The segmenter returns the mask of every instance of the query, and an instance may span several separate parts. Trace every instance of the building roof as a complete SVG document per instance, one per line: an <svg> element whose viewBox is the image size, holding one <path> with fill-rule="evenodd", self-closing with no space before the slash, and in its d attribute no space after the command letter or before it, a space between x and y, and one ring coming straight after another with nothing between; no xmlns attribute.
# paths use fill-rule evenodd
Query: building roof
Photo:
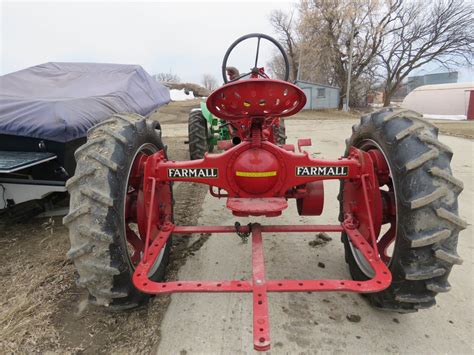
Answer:
<svg viewBox="0 0 474 355"><path fill-rule="evenodd" d="M310 85L320 86L334 89L341 90L340 88L332 86L325 84L310 82L301 80L297 80L293 83L297 84L298 83L302 83Z"/></svg>
<svg viewBox="0 0 474 355"><path fill-rule="evenodd" d="M461 89L470 90L474 90L474 82L467 82L463 83L454 83L442 84L424 85L416 88L414 91L423 91L438 90Z"/></svg>

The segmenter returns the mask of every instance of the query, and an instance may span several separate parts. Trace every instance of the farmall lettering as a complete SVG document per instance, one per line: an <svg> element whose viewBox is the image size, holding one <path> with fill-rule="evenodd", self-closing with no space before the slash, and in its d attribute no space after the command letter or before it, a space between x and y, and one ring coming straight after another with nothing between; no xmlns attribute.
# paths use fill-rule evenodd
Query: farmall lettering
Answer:
<svg viewBox="0 0 474 355"><path fill-rule="evenodd" d="M324 166L320 167L308 166L297 166L296 169L296 176L348 176L348 166Z"/></svg>
<svg viewBox="0 0 474 355"><path fill-rule="evenodd" d="M218 168L169 168L168 171L168 177L173 178L218 178Z"/></svg>

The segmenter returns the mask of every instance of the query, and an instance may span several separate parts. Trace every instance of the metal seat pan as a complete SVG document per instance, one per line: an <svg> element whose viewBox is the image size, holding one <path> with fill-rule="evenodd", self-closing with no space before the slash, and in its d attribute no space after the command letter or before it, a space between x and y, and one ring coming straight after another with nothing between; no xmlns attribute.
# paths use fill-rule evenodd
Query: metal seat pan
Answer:
<svg viewBox="0 0 474 355"><path fill-rule="evenodd" d="M206 103L207 107L212 114L222 119L231 121L234 120L257 118L287 117L295 114L303 108L306 102L306 97L303 91L298 87L290 83L284 81L269 79L252 78L249 79L232 82L221 87L210 95Z"/></svg>

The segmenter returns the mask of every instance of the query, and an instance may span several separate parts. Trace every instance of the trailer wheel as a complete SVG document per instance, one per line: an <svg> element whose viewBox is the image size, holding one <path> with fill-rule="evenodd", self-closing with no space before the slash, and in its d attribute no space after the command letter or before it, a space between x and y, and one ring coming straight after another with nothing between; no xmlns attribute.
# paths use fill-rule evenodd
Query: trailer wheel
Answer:
<svg viewBox="0 0 474 355"><path fill-rule="evenodd" d="M285 122L283 118L280 118L280 122L279 126L275 126L274 129L275 143L279 145L283 145L286 144L286 137L287 139L286 133Z"/></svg>
<svg viewBox="0 0 474 355"><path fill-rule="evenodd" d="M206 119L202 114L201 110L196 109L190 112L189 117L188 123L189 147L190 156L191 160L199 159L203 159L205 152L212 151L212 147L209 144L209 133Z"/></svg>
<svg viewBox="0 0 474 355"><path fill-rule="evenodd" d="M459 217L457 198L463 187L463 183L452 175L450 165L452 150L437 139L438 129L414 112L400 110L386 109L361 118L360 124L353 125L353 134L347 142L346 157L352 145L387 161L390 176L378 176L384 204L383 223L387 224L376 243L382 260L386 262L392 274L392 285L383 291L366 295L374 307L399 312L412 312L433 306L437 293L450 291L448 277L453 264L461 264L462 260L456 252L459 231L466 228L467 224ZM359 252L343 232L342 238L345 248L346 260L354 280L365 280L371 278L373 272ZM344 196L344 185L341 179L341 192L339 196L341 204L341 213Z"/></svg>
<svg viewBox="0 0 474 355"><path fill-rule="evenodd" d="M144 245L143 212L139 210L141 206L143 180L140 176L140 163L144 157L165 149L161 139L161 132L158 122L150 121L136 114L116 115L92 128L88 133L88 141L75 152L77 164L75 176L68 180L66 185L70 194L70 211L63 221L69 228L71 247L67 255L75 264L79 277L77 282L78 286L87 288L94 303L109 306L114 309L126 309L135 307L148 301L150 296L139 292L131 282L135 266L140 260ZM163 279L169 258L171 241L169 240L148 277L156 281ZM168 209L172 209L172 196L171 185L165 185L164 202Z"/></svg>

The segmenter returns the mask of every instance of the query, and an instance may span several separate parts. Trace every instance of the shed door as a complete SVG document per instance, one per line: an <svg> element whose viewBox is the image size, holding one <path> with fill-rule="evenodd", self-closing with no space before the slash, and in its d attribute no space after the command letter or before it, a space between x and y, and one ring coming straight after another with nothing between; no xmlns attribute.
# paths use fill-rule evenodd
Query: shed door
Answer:
<svg viewBox="0 0 474 355"><path fill-rule="evenodd" d="M303 110L308 109L312 109L312 88L310 87L306 87L308 88L302 88L302 89L305 94L307 100L305 105L303 108Z"/></svg>

